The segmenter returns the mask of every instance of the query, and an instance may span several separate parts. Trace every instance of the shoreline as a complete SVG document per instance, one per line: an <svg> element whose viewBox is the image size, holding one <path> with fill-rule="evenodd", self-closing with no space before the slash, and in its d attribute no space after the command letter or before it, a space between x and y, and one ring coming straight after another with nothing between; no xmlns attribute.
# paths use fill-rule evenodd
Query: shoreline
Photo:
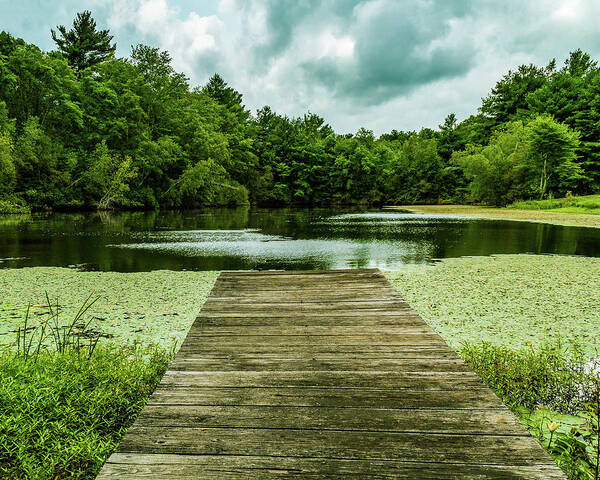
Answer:
<svg viewBox="0 0 600 480"><path fill-rule="evenodd" d="M446 215L452 216L453 215L467 217L475 219L517 221L548 224L563 226L577 227L600 228L600 215L579 213L556 212L537 210L522 210L494 207L486 207L466 205L400 205L398 206L387 206L384 210L403 210L421 214Z"/></svg>

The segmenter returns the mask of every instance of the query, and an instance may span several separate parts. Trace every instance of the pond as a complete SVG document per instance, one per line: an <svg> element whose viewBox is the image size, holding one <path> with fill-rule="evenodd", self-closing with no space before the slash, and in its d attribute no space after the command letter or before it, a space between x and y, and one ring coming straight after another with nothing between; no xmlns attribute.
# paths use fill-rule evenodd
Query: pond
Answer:
<svg viewBox="0 0 600 480"><path fill-rule="evenodd" d="M390 268L413 263L427 263L439 258L499 254L525 253L600 256L600 229L505 221L477 220L458 217L425 215L393 211L347 209L278 209L236 208L188 211L63 214L0 217L0 267L51 266L68 266L88 270L118 271L122 272L158 270L327 269L377 267Z"/></svg>

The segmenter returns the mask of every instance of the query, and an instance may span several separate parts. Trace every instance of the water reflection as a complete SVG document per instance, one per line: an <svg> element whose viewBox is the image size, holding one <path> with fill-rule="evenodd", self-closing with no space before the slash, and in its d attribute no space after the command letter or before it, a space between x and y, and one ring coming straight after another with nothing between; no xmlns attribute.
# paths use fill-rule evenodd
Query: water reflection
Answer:
<svg viewBox="0 0 600 480"><path fill-rule="evenodd" d="M0 267L16 267L38 265L75 266L86 269L125 271L142 271L158 269L185 269L208 270L233 269L313 269L375 267L393 267L408 263L424 263L437 258L508 253L541 253L600 256L600 229L567 227L519 222L474 220L460 217L447 217L396 212L320 209L260 209L238 208L180 212L146 212L36 215L0 217Z"/></svg>

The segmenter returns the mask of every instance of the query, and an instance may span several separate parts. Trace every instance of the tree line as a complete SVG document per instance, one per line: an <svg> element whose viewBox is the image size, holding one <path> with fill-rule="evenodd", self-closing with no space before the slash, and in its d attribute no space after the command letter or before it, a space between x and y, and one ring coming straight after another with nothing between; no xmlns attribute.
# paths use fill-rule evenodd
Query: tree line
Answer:
<svg viewBox="0 0 600 480"><path fill-rule="evenodd" d="M600 192L600 67L582 50L573 51L560 69L554 60L544 67L525 65L507 73L483 100L478 112L459 123L455 115L449 114L437 130L393 131L377 136L362 127L354 134L337 134L320 116L309 113L295 119L276 113L267 105L253 114L244 107L242 96L216 74L204 86L192 87L185 75L174 70L169 53L147 45L134 45L129 58L116 58L114 41L108 30L99 30L89 11L78 13L71 29L61 26L51 32L57 50L46 52L6 32L0 32L0 202L39 209L180 208L240 204L283 205L439 203L476 203L504 205L520 199Z"/></svg>

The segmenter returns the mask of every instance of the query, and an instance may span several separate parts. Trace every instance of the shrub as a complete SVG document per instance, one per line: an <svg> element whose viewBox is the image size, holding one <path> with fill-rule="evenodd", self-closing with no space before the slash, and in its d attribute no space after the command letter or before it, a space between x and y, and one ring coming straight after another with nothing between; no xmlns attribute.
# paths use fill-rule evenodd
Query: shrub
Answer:
<svg viewBox="0 0 600 480"><path fill-rule="evenodd" d="M42 350L32 359L8 351L0 356L0 477L15 479L93 479L108 456L112 452L158 382L168 365L169 354L158 350L146 352L100 345L89 359L74 350L62 352Z"/></svg>
<svg viewBox="0 0 600 480"><path fill-rule="evenodd" d="M515 351L502 345L480 344L468 344L463 347L461 355L465 360L520 418L538 440L548 451L571 480L599 480L600 476L600 362L596 359L587 362L578 346L565 347L561 345L543 345L536 349L531 347Z"/></svg>

